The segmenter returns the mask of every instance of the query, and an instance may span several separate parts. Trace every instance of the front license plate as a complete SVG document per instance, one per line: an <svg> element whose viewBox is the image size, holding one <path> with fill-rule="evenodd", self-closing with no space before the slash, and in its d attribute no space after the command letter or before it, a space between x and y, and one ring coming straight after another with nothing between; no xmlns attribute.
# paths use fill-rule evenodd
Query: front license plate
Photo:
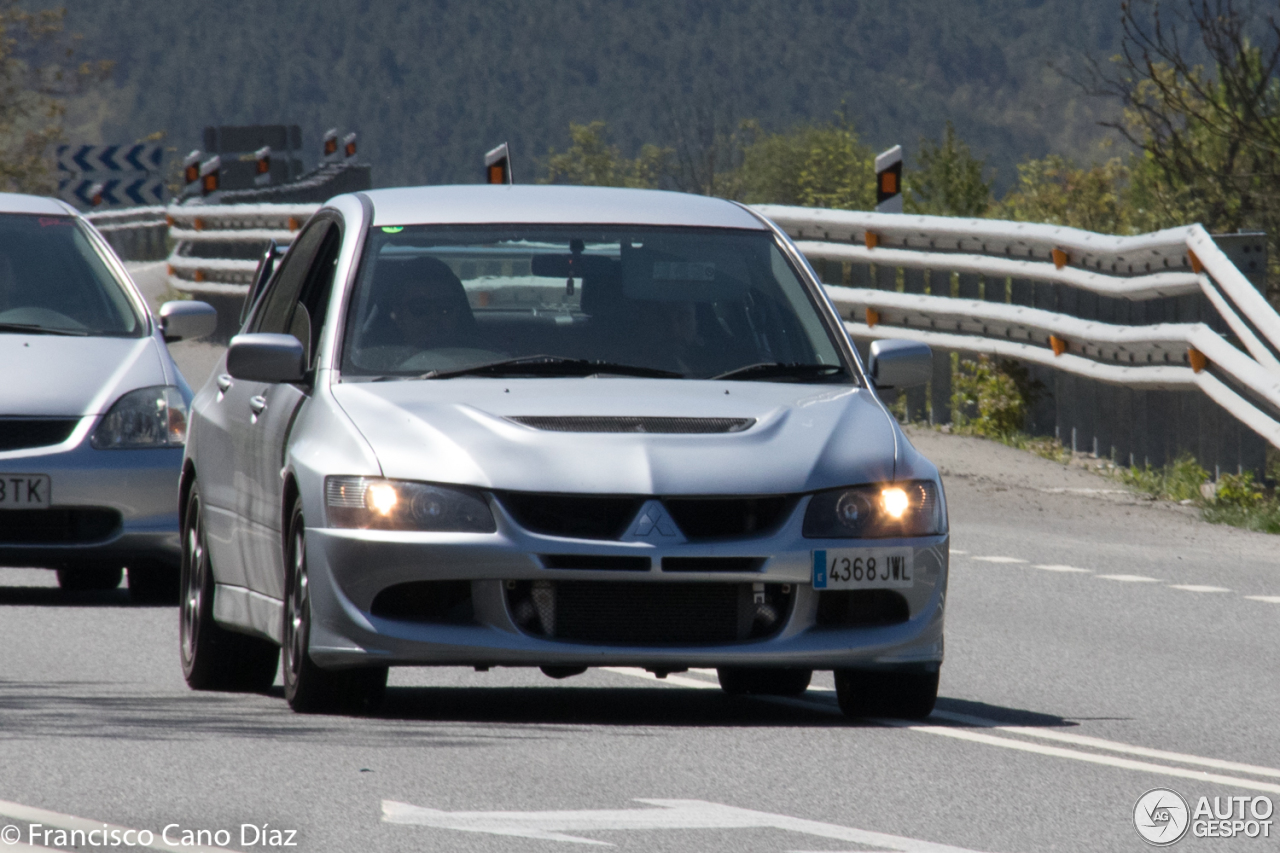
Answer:
<svg viewBox="0 0 1280 853"><path fill-rule="evenodd" d="M913 550L909 548L860 548L848 549L814 550L813 555L813 588L818 589L863 589L908 588L913 586Z"/></svg>
<svg viewBox="0 0 1280 853"><path fill-rule="evenodd" d="M50 506L50 493L51 485L49 476L40 474L0 474L0 508L11 509L17 508L30 509L42 509Z"/></svg>

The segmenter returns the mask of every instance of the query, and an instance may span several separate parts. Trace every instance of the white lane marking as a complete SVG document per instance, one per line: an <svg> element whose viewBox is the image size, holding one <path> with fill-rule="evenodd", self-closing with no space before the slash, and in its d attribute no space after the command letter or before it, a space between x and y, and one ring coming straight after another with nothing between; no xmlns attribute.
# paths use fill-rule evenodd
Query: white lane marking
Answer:
<svg viewBox="0 0 1280 853"><path fill-rule="evenodd" d="M1170 588L1184 591L1200 593L1221 593L1232 592L1227 588L1212 586L1188 584L1169 584Z"/></svg>
<svg viewBox="0 0 1280 853"><path fill-rule="evenodd" d="M655 675L642 669L623 667L603 667L599 669L617 674L647 679L676 686L710 689L720 689L718 684L673 674L660 679Z"/></svg>
<svg viewBox="0 0 1280 853"><path fill-rule="evenodd" d="M616 846L567 832L720 829L775 829L854 843L902 853L973 853L962 848L894 835L697 800L643 798L634 801L658 808L524 812L450 812L383 800L383 822L534 839L606 846Z"/></svg>
<svg viewBox="0 0 1280 853"><path fill-rule="evenodd" d="M139 831L126 827L60 813L7 801L0 800L0 815L28 823L71 831L82 831L86 833L96 831L118 831L122 833L134 833L135 840ZM161 836L161 831L152 831L155 839L151 845L138 845L133 846L176 853L234 853L226 848L216 847L171 845L164 842ZM0 850L15 848L5 844ZM32 847L36 850L45 848Z"/></svg>
<svg viewBox="0 0 1280 853"><path fill-rule="evenodd" d="M969 551L951 548L949 550L951 554L965 555L969 555Z"/></svg>
<svg viewBox="0 0 1280 853"><path fill-rule="evenodd" d="M1204 757L1144 747L1083 735L1074 734L1057 730L1031 727L1002 725L997 721L958 713L935 710L933 716L969 725L976 725L1016 734L1084 746L1127 754L1262 776L1280 778L1280 769Z"/></svg>
<svg viewBox="0 0 1280 853"><path fill-rule="evenodd" d="M1280 604L1280 596L1274 596L1263 595L1259 596L1244 596L1246 599L1260 602L1276 604Z"/></svg>
<svg viewBox="0 0 1280 853"><path fill-rule="evenodd" d="M1048 571L1066 573L1092 573L1091 570L1067 565L1053 564L1036 564L1031 566L1033 568Z"/></svg>
<svg viewBox="0 0 1280 853"><path fill-rule="evenodd" d="M1280 785L1184 768L1162 765L1105 755L1101 755L1000 737L958 728L924 725L896 720L876 720L876 722L889 726L1009 749L1154 774L1172 776L1234 787L1280 794Z"/></svg>
<svg viewBox="0 0 1280 853"><path fill-rule="evenodd" d="M1052 488L1037 488L1036 490L1043 493L1056 494L1085 494L1089 495L1096 494L1134 495L1134 493L1124 489L1085 488L1056 487Z"/></svg>
<svg viewBox="0 0 1280 853"><path fill-rule="evenodd" d="M977 556L972 558L973 560L1000 564L1025 564L1030 561L1018 558L1003 556Z"/></svg>
<svg viewBox="0 0 1280 853"><path fill-rule="evenodd" d="M1115 574L1113 575L1096 575L1097 578L1121 582L1137 583L1158 582L1160 579L1145 576L1125 574Z"/></svg>

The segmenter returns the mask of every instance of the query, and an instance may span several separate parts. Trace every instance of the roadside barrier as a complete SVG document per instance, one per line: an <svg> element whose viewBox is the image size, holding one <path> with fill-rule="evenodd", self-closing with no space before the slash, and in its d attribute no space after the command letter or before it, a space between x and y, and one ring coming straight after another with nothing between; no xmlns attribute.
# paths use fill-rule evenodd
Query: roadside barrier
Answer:
<svg viewBox="0 0 1280 853"><path fill-rule="evenodd" d="M121 257L130 260L161 260L168 254L166 243L168 228L165 206L149 206L91 213L86 217L110 244Z"/></svg>
<svg viewBox="0 0 1280 853"><path fill-rule="evenodd" d="M937 353L932 387L907 393L908 416L950 422L951 353L983 354L1020 361L1045 392L1028 419L1031 433L1056 435L1067 445L1127 464L1161 464L1189 451L1209 470L1265 470L1265 442L1280 448L1280 316L1198 224L1126 238L1042 224L763 205L754 207L789 234L814 267L855 340L864 343L876 338L909 338L931 344Z"/></svg>

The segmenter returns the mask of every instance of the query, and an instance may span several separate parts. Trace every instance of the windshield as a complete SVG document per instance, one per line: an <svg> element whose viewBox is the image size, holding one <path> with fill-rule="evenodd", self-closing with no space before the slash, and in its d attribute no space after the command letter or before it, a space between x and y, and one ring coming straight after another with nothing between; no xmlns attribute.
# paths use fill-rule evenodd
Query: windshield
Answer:
<svg viewBox="0 0 1280 853"><path fill-rule="evenodd" d="M130 299L94 247L85 231L69 216L42 216L19 214L0 214L0 332L37 332L80 335L139 336L145 328Z"/></svg>
<svg viewBox="0 0 1280 853"><path fill-rule="evenodd" d="M547 375L546 365L572 360L577 375L628 368L630 374L712 378L761 364L799 367L749 377L791 381L852 381L838 350L804 286L769 233L715 229L504 225L483 227L384 227L371 230L348 315L342 364L344 377L406 377L445 374L516 360L487 374L512 375L533 370L529 360L538 359L540 375Z"/></svg>

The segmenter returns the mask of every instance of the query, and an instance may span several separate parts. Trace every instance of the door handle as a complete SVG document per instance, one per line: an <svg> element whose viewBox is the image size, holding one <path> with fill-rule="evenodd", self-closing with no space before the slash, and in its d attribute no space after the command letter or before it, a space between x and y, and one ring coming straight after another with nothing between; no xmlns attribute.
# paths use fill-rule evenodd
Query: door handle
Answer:
<svg viewBox="0 0 1280 853"><path fill-rule="evenodd" d="M217 377L216 381L220 392L224 393L229 390L233 383L232 377L228 374L222 374Z"/></svg>
<svg viewBox="0 0 1280 853"><path fill-rule="evenodd" d="M267 407L267 399L263 396L259 395L251 398L249 401L250 408L254 415L260 415Z"/></svg>

